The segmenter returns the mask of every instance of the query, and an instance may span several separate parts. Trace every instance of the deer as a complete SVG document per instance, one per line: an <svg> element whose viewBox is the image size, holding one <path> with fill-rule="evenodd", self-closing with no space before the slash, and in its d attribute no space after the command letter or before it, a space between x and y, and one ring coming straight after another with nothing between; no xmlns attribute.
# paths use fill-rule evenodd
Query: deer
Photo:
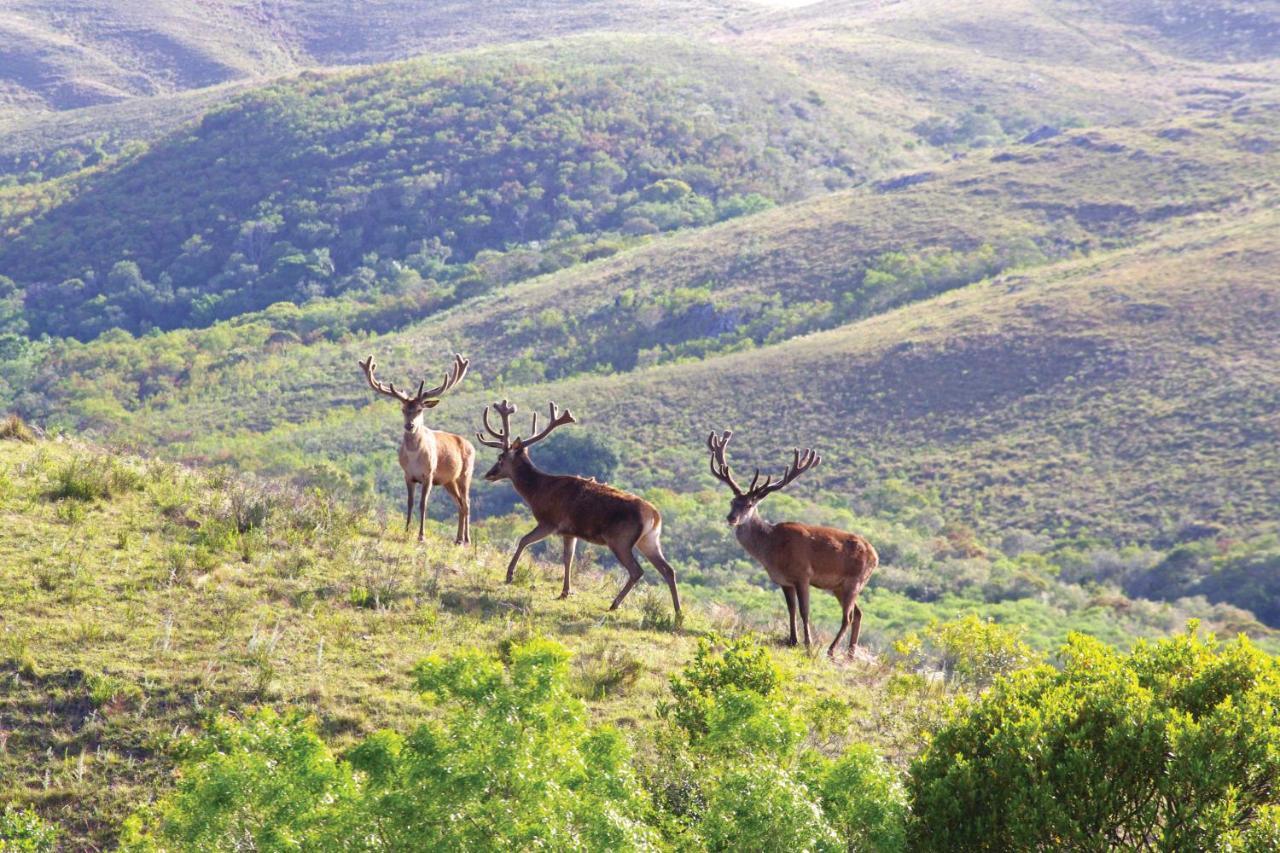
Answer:
<svg viewBox="0 0 1280 853"><path fill-rule="evenodd" d="M776 482L770 474L762 483L758 467L748 488L743 490L734 479L725 453L733 432L726 430L722 434L710 433L708 443L711 474L732 490L733 496L727 520L742 547L764 567L771 580L782 588L789 614L790 629L788 645L797 646L796 614L798 606L803 624L805 647L811 648L810 621L810 586L831 592L840 604L843 616L840 628L826 653L832 657L845 631L850 628L848 655L853 655L857 648L862 616L857 597L878 565L878 553L864 537L838 529L795 522L770 524L758 515L757 506L768 495L786 487L802 474L818 465L822 458L810 448L795 449L792 462Z"/></svg>
<svg viewBox="0 0 1280 853"><path fill-rule="evenodd" d="M376 392L391 397L400 402L403 416L403 433L398 454L408 493L405 530L408 534L413 517L416 486L421 485L420 511L418 541L423 542L427 502L433 485L443 486L458 506L458 524L455 544L470 544L470 487L475 463L475 448L467 439L459 435L427 428L423 422L425 412L439 404L441 396L460 383L469 368L469 360L455 353L450 368L446 371L443 382L434 388L426 389L424 379L413 394L402 392L392 383L384 383L375 378L377 365L371 355L359 363L368 383Z"/></svg>
<svg viewBox="0 0 1280 853"><path fill-rule="evenodd" d="M500 451L499 458L483 478L490 483L508 479L533 514L537 526L520 539L506 570L506 583L512 583L516 566L525 548L555 534L563 539L563 583L559 599L566 599L571 593L571 569L578 540L607 547L628 572L628 578L608 608L615 611L644 573L633 551L638 550L654 566L669 588L677 624L682 616L675 570L663 555L660 542L662 519L658 509L643 499L594 480L576 476L548 474L535 467L527 449L566 424L578 423L569 410L562 411L551 401L547 426L539 432L537 412L533 414L529 438L512 437L510 418L517 413L517 407L504 399L493 406L501 421L501 430L495 430L490 422L488 405L483 412L483 427L492 437L476 432L479 443Z"/></svg>

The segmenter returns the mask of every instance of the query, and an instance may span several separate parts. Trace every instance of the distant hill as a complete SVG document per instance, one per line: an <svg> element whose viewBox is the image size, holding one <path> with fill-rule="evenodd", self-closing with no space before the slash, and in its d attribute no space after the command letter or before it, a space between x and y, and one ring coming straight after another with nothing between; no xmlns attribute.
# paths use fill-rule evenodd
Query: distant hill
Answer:
<svg viewBox="0 0 1280 853"><path fill-rule="evenodd" d="M487 44L500 44L596 30L676 32L709 27L751 6L722 0L677 0L582 3L571 0L536 0L532 2L438 3L427 5L409 0L371 3L277 0L249 4L227 0L176 0L157 5L121 0L87 4L66 0L17 0L0 13L0 106L30 110L61 110L289 72L310 66L375 63Z"/></svg>
<svg viewBox="0 0 1280 853"><path fill-rule="evenodd" d="M800 80L749 60L680 42L613 39L602 45L574 41L555 51L486 53L331 75L312 74L244 95L134 157L12 193L0 269L25 290L29 332L89 337L115 326L135 331L207 323L285 300L300 301L315 295L405 287L429 278L443 294L473 291L617 249L618 241L714 221L848 184L874 155L860 149L841 117L813 101ZM480 273L466 266L482 254L528 248Z"/></svg>

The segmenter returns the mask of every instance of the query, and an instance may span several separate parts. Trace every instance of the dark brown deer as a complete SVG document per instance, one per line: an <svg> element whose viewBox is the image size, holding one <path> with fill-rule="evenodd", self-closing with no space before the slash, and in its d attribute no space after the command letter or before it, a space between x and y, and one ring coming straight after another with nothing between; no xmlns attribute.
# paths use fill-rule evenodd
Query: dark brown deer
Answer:
<svg viewBox="0 0 1280 853"><path fill-rule="evenodd" d="M757 468L748 489L743 490L733 478L724 454L733 432L725 431L721 436L711 432L708 439L711 473L732 489L734 496L727 520L744 549L764 567L770 578L782 588L788 609L790 622L789 644L797 645L796 618L797 604L803 623L805 646L810 647L810 586L830 591L840 603L843 614L841 625L827 653L832 656L844 632L852 625L849 641L849 654L857 648L862 612L855 600L878 565L878 556L872 545L863 537L833 528L790 522L770 524L757 515L756 507L766 496L787 486L801 474L819 464L822 458L811 449L795 450L792 463L776 483L770 475L762 484Z"/></svg>
<svg viewBox="0 0 1280 853"><path fill-rule="evenodd" d="M663 555L660 544L662 521L659 511L647 501L588 478L547 474L537 468L529 457L528 448L561 426L576 422L569 410L561 412L551 402L548 425L539 433L537 413L533 417L529 439L511 436L510 418L518 410L505 399L494 406L501 421L501 431L492 428L487 405L482 419L490 438L476 432L480 443L501 450L498 460L483 477L492 483L507 478L532 511L538 526L521 538L507 568L506 583L513 581L515 567L525 548L554 534L563 538L564 579L560 599L570 595L570 572L578 539L608 547L630 575L608 609L617 609L644 573L632 549L638 549L667 582L677 620L681 612L675 572Z"/></svg>
<svg viewBox="0 0 1280 853"><path fill-rule="evenodd" d="M393 384L380 382L375 378L376 364L371 355L359 364L369 384L376 391L400 401L404 420L404 431L398 454L399 462L403 470L408 496L405 528L407 532L412 521L416 486L421 484L420 519L418 540L423 541L427 502L433 485L441 485L450 495L458 506L458 525L455 543L469 544L469 494L475 459L475 448L467 439L455 434L429 429L422 423L425 411L439 404L441 396L460 382L467 372L470 361L455 353L453 363L439 386L426 390L424 380L414 394L400 392Z"/></svg>

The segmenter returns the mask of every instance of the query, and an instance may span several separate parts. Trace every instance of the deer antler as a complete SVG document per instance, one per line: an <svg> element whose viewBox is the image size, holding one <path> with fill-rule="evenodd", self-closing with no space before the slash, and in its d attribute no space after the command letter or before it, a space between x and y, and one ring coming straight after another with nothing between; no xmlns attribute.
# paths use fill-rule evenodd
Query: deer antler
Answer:
<svg viewBox="0 0 1280 853"><path fill-rule="evenodd" d="M396 389L393 383L383 383L375 379L376 364L371 354L366 360L359 363L370 386L376 391L382 394L393 397L403 402L409 402L415 398Z"/></svg>
<svg viewBox="0 0 1280 853"><path fill-rule="evenodd" d="M502 428L500 432L493 429L489 419L489 406L485 407L483 414L484 427L496 440L484 438L483 433L476 432L477 441L486 446L506 450L511 446L511 440L510 417L517 412L517 407L504 399L493 406L502 420Z"/></svg>
<svg viewBox="0 0 1280 853"><path fill-rule="evenodd" d="M469 367L469 361L456 352L453 357L454 361L445 374L442 384L424 392L423 387L425 381L420 384L416 397L419 400L430 398L437 398L459 383L466 374Z"/></svg>
<svg viewBox="0 0 1280 853"><path fill-rule="evenodd" d="M529 439L520 439L522 446L527 447L545 438L557 428L566 424L576 423L576 419L572 415L570 411L566 409L561 413L554 402L550 402L549 407L550 424L541 432L537 432L537 413L533 415L531 430L532 434Z"/></svg>
<svg viewBox="0 0 1280 853"><path fill-rule="evenodd" d="M726 430L719 437L714 431L710 433L707 441L708 447L711 452L710 465L711 474L730 487L736 496L742 497L744 493L733 478L728 464L725 457L725 449L732 436L732 431Z"/></svg>
<svg viewBox="0 0 1280 853"><path fill-rule="evenodd" d="M777 483L773 483L773 479L771 475L757 488L758 470L748 493L760 499L787 486L801 474L819 464L822 458L812 449L806 448L793 450L793 461L786 469L781 479Z"/></svg>

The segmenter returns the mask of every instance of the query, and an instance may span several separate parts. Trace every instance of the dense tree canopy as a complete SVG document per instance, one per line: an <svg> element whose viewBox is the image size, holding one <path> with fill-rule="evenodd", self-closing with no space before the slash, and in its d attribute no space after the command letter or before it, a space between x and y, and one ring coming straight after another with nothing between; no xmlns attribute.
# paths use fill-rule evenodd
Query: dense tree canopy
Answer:
<svg viewBox="0 0 1280 853"><path fill-rule="evenodd" d="M814 105L787 78L762 78L758 87L731 88L720 79L751 72L739 62L713 54L644 66L597 61L587 66L567 53L555 61L488 55L442 63L415 62L341 75L310 74L244 95L142 153L78 176L41 204L0 223L12 236L0 249L0 268L24 289L30 332L92 337L114 326L137 331L211 322L282 301L346 293L459 289L465 294L617 250L602 234L625 239L740 215L804 193L815 182L846 182L842 155Z"/></svg>

